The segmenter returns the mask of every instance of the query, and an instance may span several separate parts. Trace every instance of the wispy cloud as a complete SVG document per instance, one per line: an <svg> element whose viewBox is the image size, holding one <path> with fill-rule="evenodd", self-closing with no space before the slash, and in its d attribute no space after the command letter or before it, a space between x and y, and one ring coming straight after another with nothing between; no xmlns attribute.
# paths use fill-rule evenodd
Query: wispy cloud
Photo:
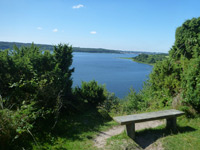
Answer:
<svg viewBox="0 0 200 150"><path fill-rule="evenodd" d="M58 29L56 28L51 31L55 32L58 32Z"/></svg>
<svg viewBox="0 0 200 150"><path fill-rule="evenodd" d="M94 31L91 31L90 34L96 34L98 32Z"/></svg>
<svg viewBox="0 0 200 150"><path fill-rule="evenodd" d="M84 5L80 4L78 5L76 5L71 8L76 9L78 9L82 7L84 7Z"/></svg>
<svg viewBox="0 0 200 150"><path fill-rule="evenodd" d="M42 27L37 27L37 30L42 30Z"/></svg>

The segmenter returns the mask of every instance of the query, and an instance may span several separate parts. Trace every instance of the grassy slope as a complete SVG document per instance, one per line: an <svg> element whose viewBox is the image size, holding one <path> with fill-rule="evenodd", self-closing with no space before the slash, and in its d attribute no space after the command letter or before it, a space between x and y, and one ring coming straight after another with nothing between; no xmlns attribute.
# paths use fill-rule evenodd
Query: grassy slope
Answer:
<svg viewBox="0 0 200 150"><path fill-rule="evenodd" d="M114 136L108 139L106 147L103 149L112 150L120 150L126 148L135 148L139 149L148 147L150 144L155 143L155 141L159 140L163 143L163 147L167 150L184 150L191 149L196 150L200 149L200 118L190 119L185 118L187 117L179 117L177 122L179 126L177 132L173 133L170 131L165 129L165 125L160 126L156 128L143 130L136 132L136 143L128 137L125 132L119 135ZM93 150L97 149L93 144L93 139L100 131L104 131L118 124L111 120L105 120L106 117L97 111L93 111L91 112L87 112L83 114L78 117L74 117L74 120L69 122L69 121L65 119L59 122L57 128L60 130L55 130L50 136L49 134L49 139L44 142L38 142L38 146L34 146L33 150L34 149L56 149L67 150L65 149L72 150ZM38 138L37 141L41 141Z"/></svg>
<svg viewBox="0 0 200 150"><path fill-rule="evenodd" d="M57 124L56 129L53 130L51 134L45 135L45 139L44 141L44 136L40 136L42 138L36 137L38 146L33 143L33 148L34 150L41 149L49 149L56 150L54 149L63 150L94 150L96 149L93 144L94 144L92 139L101 131L106 130L111 127L118 124L113 121L112 121L103 113L96 110L90 110L87 112L85 112L76 116L70 117L66 118L68 119L63 119Z"/></svg>
<svg viewBox="0 0 200 150"><path fill-rule="evenodd" d="M179 124L181 128L179 131L181 133L174 135L168 136L164 139L163 143L166 150L189 150L187 149L195 150L200 150L200 118L192 119L188 119L184 118L180 120L179 119Z"/></svg>
<svg viewBox="0 0 200 150"><path fill-rule="evenodd" d="M149 145L155 143L158 139L162 144L164 149L167 150L186 150L190 149L195 150L199 150L200 148L200 118L192 119L188 119L184 117L181 117L178 121L178 125L179 125L177 130L174 134L170 131L165 129L165 125L160 126L156 128L143 130L136 132L136 143L128 138L125 132L119 135L111 137L107 142L107 146L111 149L122 149L126 147L133 148L138 147L137 145L138 143L139 147L144 149L149 146Z"/></svg>

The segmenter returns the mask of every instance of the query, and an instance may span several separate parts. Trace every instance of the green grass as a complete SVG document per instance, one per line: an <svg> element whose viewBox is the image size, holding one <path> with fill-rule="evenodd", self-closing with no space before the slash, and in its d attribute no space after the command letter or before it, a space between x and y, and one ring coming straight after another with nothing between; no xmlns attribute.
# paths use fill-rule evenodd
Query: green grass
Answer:
<svg viewBox="0 0 200 150"><path fill-rule="evenodd" d="M180 133L178 134L169 136L164 139L163 144L166 150L189 150L187 149L196 150L200 150L200 118L190 119L182 118L184 119L179 120L178 123L179 124L181 128L179 131Z"/></svg>
<svg viewBox="0 0 200 150"><path fill-rule="evenodd" d="M102 112L95 110L87 110L89 111L75 116L68 117L59 121L55 129L50 133L44 136L39 135L41 136L36 137L37 142L38 146L33 144L33 149L35 150L42 149L57 150L55 149L62 150L93 150L97 149L94 145L93 138L101 131L107 130L107 129L113 127L111 126L117 125L117 123L113 121L107 116Z"/></svg>
<svg viewBox="0 0 200 150"><path fill-rule="evenodd" d="M42 138L36 137L37 143L38 141L38 146L34 145L33 148L35 150L39 149L60 150L97 150L98 148L94 146L93 139L102 131L107 130L113 126L117 125L117 123L113 121L107 116L103 113L99 111L95 110L89 111L79 115L75 116L68 117L67 119L63 119L56 125L57 129L53 130L51 134L47 135L45 140L42 140ZM166 129L165 130L165 125L160 126L152 129L148 129L142 130L136 132L136 140L134 141L128 137L125 131L119 135L113 136L107 140L107 145L102 149L109 150L136 149L144 149L158 140L160 140L165 150L186 150L190 149L195 150L200 150L200 118L188 119L184 116L178 118L177 122L178 126L176 133Z"/></svg>
<svg viewBox="0 0 200 150"><path fill-rule="evenodd" d="M107 143L105 147L106 150L116 150L131 149L141 149L135 141L134 141L128 137L125 131L124 132L118 135L112 137L107 140Z"/></svg>
<svg viewBox="0 0 200 150"><path fill-rule="evenodd" d="M135 141L131 140L126 134L125 132L119 135L114 136L107 140L107 144L106 149L113 149L120 150L129 147L133 148L144 149L148 147L150 145L154 143L158 140L161 142L165 150L190 150L188 149L195 150L200 150L200 118L188 119L185 117L180 117L177 121L178 126L176 131L175 132L165 129L165 125L160 126L152 129L148 129L142 130L136 132L136 137Z"/></svg>

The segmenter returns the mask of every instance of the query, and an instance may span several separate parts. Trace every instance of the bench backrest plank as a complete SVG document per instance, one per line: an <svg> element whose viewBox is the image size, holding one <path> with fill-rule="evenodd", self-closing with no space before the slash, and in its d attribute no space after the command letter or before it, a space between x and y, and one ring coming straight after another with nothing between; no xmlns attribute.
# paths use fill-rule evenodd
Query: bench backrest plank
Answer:
<svg viewBox="0 0 200 150"><path fill-rule="evenodd" d="M180 116L184 114L184 112L178 110L172 109L170 110L165 110L161 111L153 112L138 114L124 116L114 117L113 119L118 122L122 125L129 124L129 123L134 122L134 123L147 121L154 120L164 119L174 117Z"/></svg>

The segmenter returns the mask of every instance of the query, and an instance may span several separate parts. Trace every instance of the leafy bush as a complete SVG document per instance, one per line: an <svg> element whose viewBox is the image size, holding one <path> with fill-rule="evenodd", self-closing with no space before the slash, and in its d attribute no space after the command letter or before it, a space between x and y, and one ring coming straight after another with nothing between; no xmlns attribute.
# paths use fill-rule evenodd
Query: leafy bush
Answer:
<svg viewBox="0 0 200 150"><path fill-rule="evenodd" d="M85 82L82 82L81 87L75 87L74 92L75 95L80 102L89 106L93 106L96 107L103 103L106 99L106 97L104 93L105 87L100 85L99 86L97 82L93 80L94 81L87 82L89 83Z"/></svg>
<svg viewBox="0 0 200 150"><path fill-rule="evenodd" d="M182 76L183 80L182 81L183 94L184 102L185 103L188 105L192 105L194 109L198 111L200 114L200 69L199 71L200 65L200 56L199 58L191 59L187 67L187 69L186 67Z"/></svg>
<svg viewBox="0 0 200 150"><path fill-rule="evenodd" d="M0 149L5 149L3 150L10 149L20 149L20 147L25 147L27 143L28 140L27 139L33 140L34 138L33 134L31 132L31 128L32 130L35 121L40 114L40 112L39 111L35 111L34 104L35 103L30 103L32 104L23 104L18 110L14 111L8 109L4 109L0 110Z"/></svg>
<svg viewBox="0 0 200 150"><path fill-rule="evenodd" d="M13 104L13 109L16 109L21 106L22 100L27 102L36 101L38 105L37 106L39 109L42 108L55 110L61 106L67 107L70 103L71 99L71 90L72 82L71 75L74 70L73 68L71 69L70 67L72 63L72 47L67 45L59 45L54 47L54 53L50 53L49 51L42 51L37 47L33 44L29 47L24 47L18 48L16 47L12 50L8 50L0 51L0 93L5 100L5 106L8 107Z"/></svg>
<svg viewBox="0 0 200 150"><path fill-rule="evenodd" d="M142 100L140 95L135 92L134 89L130 89L130 91L127 97L125 97L123 107L124 105L124 111L129 113L130 112L135 112L140 110L143 109L144 105L144 101Z"/></svg>
<svg viewBox="0 0 200 150"><path fill-rule="evenodd" d="M114 111L119 109L119 106L120 102L119 98L116 97L114 93L112 93L108 92L105 88L104 90L104 93L106 98L102 104L101 107L102 108L106 110L108 112Z"/></svg>
<svg viewBox="0 0 200 150"><path fill-rule="evenodd" d="M34 129L35 133L39 131L43 131L52 127L58 119L58 115L63 111L63 114L70 113L73 107L72 91L71 87L72 83L71 75L74 69L70 67L72 63L72 47L64 44L65 45L60 44L54 47L54 52L44 51L40 49L33 44L29 47L25 47L17 48L16 46L11 50L0 50L0 94L5 100L0 99L0 106L2 110L0 110L0 143L3 148L0 149L15 149L21 149L28 139L27 137L34 139L30 129Z"/></svg>
<svg viewBox="0 0 200 150"><path fill-rule="evenodd" d="M181 68L180 70L179 65L175 64L173 61L167 60L165 60L159 63L156 63L156 64L153 69L152 73L150 75L150 80L149 80L153 88L158 91L159 90L166 91L165 93L168 95L172 95L176 93L179 89L180 85L180 76Z"/></svg>
<svg viewBox="0 0 200 150"><path fill-rule="evenodd" d="M175 42L172 48L169 53L171 58L178 60L183 56L189 59L196 57L198 57L200 54L200 44L199 40L200 26L200 17L198 18L193 18L190 20L185 21L182 25L176 29Z"/></svg>
<svg viewBox="0 0 200 150"><path fill-rule="evenodd" d="M148 82L149 86L149 90L145 89L143 92L144 96L142 96L145 101L152 105L156 104L159 108L160 107L170 106L172 102L177 95L183 95L179 100L179 104L183 105L184 110L193 114L195 111L200 112L200 75L199 77L200 71L199 72L200 64L200 44L199 40L200 36L200 17L198 18L194 18L190 20L185 21L182 26L177 28L176 33L175 43L174 44L169 52L169 58L161 62L155 64L152 73L150 74L150 78Z"/></svg>

